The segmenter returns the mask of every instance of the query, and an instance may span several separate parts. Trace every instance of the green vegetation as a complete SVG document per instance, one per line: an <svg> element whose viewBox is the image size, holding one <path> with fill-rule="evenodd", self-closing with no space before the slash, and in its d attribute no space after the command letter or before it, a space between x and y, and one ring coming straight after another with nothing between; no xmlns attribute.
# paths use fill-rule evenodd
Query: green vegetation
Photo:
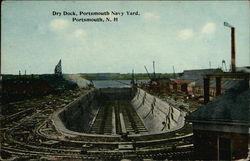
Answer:
<svg viewBox="0 0 250 161"><path fill-rule="evenodd" d="M7 75L2 75L2 79L4 80L8 80L21 79L39 79L39 75L35 74L29 75L13 75L9 74Z"/></svg>
<svg viewBox="0 0 250 161"><path fill-rule="evenodd" d="M132 74L130 73L123 74L117 73L90 73L92 74L85 73L87 74L82 74L81 77L90 80L131 80L132 78ZM174 78L178 76L180 74L166 73L156 73L156 78ZM136 73L135 75L134 73L134 78L138 80L148 80L149 78L147 73ZM153 74L149 74L151 75L149 76L153 78Z"/></svg>

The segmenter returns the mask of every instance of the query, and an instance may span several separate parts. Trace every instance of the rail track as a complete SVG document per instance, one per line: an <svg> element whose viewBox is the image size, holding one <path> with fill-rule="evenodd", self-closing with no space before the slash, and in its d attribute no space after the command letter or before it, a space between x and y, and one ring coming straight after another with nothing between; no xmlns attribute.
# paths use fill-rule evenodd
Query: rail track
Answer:
<svg viewBox="0 0 250 161"><path fill-rule="evenodd" d="M106 134L111 135L112 133L112 118L115 119L116 134L121 134L122 130L120 124L120 119L119 114L122 113L124 117L124 120L127 133L128 132L131 134L139 134L146 133L147 131L136 112L133 108L129 101L123 100L117 100L113 101L109 101L102 107L97 115L96 119L90 131L90 133L95 134ZM112 111L114 108L114 114L112 117Z"/></svg>
<svg viewBox="0 0 250 161"><path fill-rule="evenodd" d="M39 101L40 105L25 108L4 118L1 122L5 124L1 128L1 148L0 150L2 159L7 159L13 157L29 159L39 159L44 158L48 160L52 158L63 159L61 158L92 160L116 160L124 158L141 160L140 159L150 158L153 159L188 159L192 158L193 151L192 138L192 134L190 130L189 124L179 130L165 134L138 136L128 136L128 140L123 140L120 138L109 138L94 136L81 136L73 138L67 137L56 131L49 116L56 110L65 106L65 100L60 97L53 97L44 99L44 102ZM139 134L147 131L145 128L128 102L116 101L113 104L114 106L116 122L120 122L118 115L120 112L124 114L124 119L127 125L126 130L133 134ZM111 134L112 114L112 106L104 106L99 112L100 118L97 117L91 130L96 133ZM82 93L78 93L78 95L72 95L66 94L67 102L73 101L74 99ZM127 144L132 145L132 149L119 149L119 144ZM116 125L117 134L121 133L121 127Z"/></svg>

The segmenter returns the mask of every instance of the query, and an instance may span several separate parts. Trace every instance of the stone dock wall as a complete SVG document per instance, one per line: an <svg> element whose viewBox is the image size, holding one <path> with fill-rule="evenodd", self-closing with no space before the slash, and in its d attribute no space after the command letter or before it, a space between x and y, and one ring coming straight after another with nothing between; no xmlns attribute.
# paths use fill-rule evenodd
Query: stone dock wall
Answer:
<svg viewBox="0 0 250 161"><path fill-rule="evenodd" d="M125 99L131 100L131 104L147 129L149 134L153 134L166 132L175 130L181 128L184 124L184 113L181 112L176 108L163 101L139 88L135 89L129 88L107 88L103 89L96 89L88 93L81 96L73 102L69 104L63 109L57 113L58 118L62 121L62 125L67 129L71 131L83 133L88 133L90 130L94 122L99 110L102 105L102 101L110 100Z"/></svg>
<svg viewBox="0 0 250 161"><path fill-rule="evenodd" d="M60 112L58 116L64 124L65 127L70 130L78 132L83 132L85 133L89 131L94 119L97 114L99 109L99 105L96 99L95 100L97 90L93 90L93 91L81 96L76 100L65 107L63 111Z"/></svg>
<svg viewBox="0 0 250 161"><path fill-rule="evenodd" d="M157 133L159 133L171 131L181 128L184 124L184 113L182 112L178 109L172 106L168 103L163 101L156 97L148 93L143 90L138 88L136 93L134 97L131 102L137 113L143 122L145 126L150 134Z"/></svg>

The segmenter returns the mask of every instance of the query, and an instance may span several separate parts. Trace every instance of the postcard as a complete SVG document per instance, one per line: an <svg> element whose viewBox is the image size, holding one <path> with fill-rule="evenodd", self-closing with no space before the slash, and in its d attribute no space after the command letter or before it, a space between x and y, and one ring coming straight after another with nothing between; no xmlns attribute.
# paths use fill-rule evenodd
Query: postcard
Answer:
<svg viewBox="0 0 250 161"><path fill-rule="evenodd" d="M249 123L249 118L250 32L249 0L237 1L42 1L22 1L6 0L1 3L1 59L0 77L1 82L0 143L0 160L114 160L144 160L249 160L250 156Z"/></svg>

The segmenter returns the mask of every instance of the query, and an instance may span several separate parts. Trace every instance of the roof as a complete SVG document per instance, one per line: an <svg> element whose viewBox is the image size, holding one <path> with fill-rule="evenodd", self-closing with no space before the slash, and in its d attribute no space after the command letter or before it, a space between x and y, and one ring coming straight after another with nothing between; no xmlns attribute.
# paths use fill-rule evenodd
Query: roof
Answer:
<svg viewBox="0 0 250 161"><path fill-rule="evenodd" d="M152 78L151 81L160 81L169 82L171 80L168 78Z"/></svg>
<svg viewBox="0 0 250 161"><path fill-rule="evenodd" d="M224 89L228 90L229 89L244 81L245 80L233 79L221 79L221 88ZM196 81L191 84L190 85L190 86L195 87L203 87L204 85L204 80L202 79L200 79ZM216 80L214 79L210 79L210 88L216 88Z"/></svg>
<svg viewBox="0 0 250 161"><path fill-rule="evenodd" d="M207 104L201 108L195 111L186 117L187 120L192 122L192 121L196 120L197 121L222 121L220 120L227 121L231 121L248 122L249 120L249 99L249 95L250 91L248 82L245 81L239 84L238 84L226 92L225 94L218 97L213 101Z"/></svg>
<svg viewBox="0 0 250 161"><path fill-rule="evenodd" d="M220 69L198 69L196 70L184 70L184 71L183 75L178 79L189 80L197 80L203 78L203 76L208 75L206 74L220 73L223 71Z"/></svg>
<svg viewBox="0 0 250 161"><path fill-rule="evenodd" d="M193 80L183 80L175 79L177 80L172 80L171 83L182 84L187 84L191 82L193 82Z"/></svg>
<svg viewBox="0 0 250 161"><path fill-rule="evenodd" d="M237 72L250 73L250 66L247 66L243 67L236 67L236 70Z"/></svg>

